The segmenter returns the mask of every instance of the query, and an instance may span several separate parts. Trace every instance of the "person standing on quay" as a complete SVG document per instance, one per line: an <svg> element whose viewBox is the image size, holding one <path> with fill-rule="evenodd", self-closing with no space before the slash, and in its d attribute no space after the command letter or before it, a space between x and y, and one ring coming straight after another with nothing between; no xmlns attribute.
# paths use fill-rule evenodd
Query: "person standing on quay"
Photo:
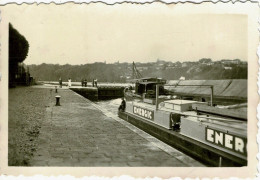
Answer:
<svg viewBox="0 0 260 180"><path fill-rule="evenodd" d="M68 87L71 87L71 79L69 77L68 82Z"/></svg>
<svg viewBox="0 0 260 180"><path fill-rule="evenodd" d="M97 79L95 79L94 81L95 83L96 88L97 86Z"/></svg>
<svg viewBox="0 0 260 180"><path fill-rule="evenodd" d="M124 98L125 97L122 97L122 101L120 106L119 107L119 111L124 112L126 107L126 102Z"/></svg>
<svg viewBox="0 0 260 180"><path fill-rule="evenodd" d="M62 80L60 76L59 83L61 89L62 87Z"/></svg>
<svg viewBox="0 0 260 180"><path fill-rule="evenodd" d="M84 87L85 83L83 77L81 81L82 87Z"/></svg>
<svg viewBox="0 0 260 180"><path fill-rule="evenodd" d="M85 77L84 82L84 86L87 87L87 79Z"/></svg>

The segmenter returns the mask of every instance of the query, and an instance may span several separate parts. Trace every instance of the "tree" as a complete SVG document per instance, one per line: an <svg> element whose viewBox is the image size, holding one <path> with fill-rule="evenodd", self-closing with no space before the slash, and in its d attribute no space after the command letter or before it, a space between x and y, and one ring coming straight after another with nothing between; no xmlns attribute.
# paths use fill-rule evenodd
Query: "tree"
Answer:
<svg viewBox="0 0 260 180"><path fill-rule="evenodd" d="M199 63L211 63L213 61L209 58L203 58L199 60Z"/></svg>
<svg viewBox="0 0 260 180"><path fill-rule="evenodd" d="M9 85L10 87L15 86L16 76L18 69L18 63L19 63L23 62L26 58L28 54L29 48L29 44L25 37L18 32L15 28L13 28L12 24L9 23Z"/></svg>
<svg viewBox="0 0 260 180"><path fill-rule="evenodd" d="M182 66L181 65L181 63L182 62L178 61L174 64L178 67Z"/></svg>

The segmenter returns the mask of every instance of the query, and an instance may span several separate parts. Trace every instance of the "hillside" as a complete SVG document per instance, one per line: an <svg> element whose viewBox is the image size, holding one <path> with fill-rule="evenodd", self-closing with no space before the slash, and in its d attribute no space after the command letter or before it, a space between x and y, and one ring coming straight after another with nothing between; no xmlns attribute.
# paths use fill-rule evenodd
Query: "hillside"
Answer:
<svg viewBox="0 0 260 180"><path fill-rule="evenodd" d="M245 67L234 65L228 66L232 68L233 69L224 69L222 65L194 65L190 67L182 67L171 69L162 70L154 72L155 71L148 70L141 72L146 76L155 76L164 78L168 80L175 80L180 78L181 77L185 77L185 79L196 80L204 79L205 80L229 79L247 79L247 67Z"/></svg>
<svg viewBox="0 0 260 180"><path fill-rule="evenodd" d="M131 79L132 71L132 63L117 63L111 64L99 63L80 65L70 65L46 64L44 63L40 65L29 65L30 72L33 77L37 80L48 81L57 81L60 77L64 80L70 78L74 81L81 81L82 78L85 78L89 81L96 78L100 81L105 82L124 82L128 79ZM230 64L225 64L217 62L209 64L194 62L191 63L185 63L188 65L168 65L167 63L163 64L153 63L142 64L138 63L137 68L143 77L159 77L164 78L168 80L176 80L182 77L193 80L200 79L210 80L211 79L247 79L247 64L243 63L237 64L232 63Z"/></svg>

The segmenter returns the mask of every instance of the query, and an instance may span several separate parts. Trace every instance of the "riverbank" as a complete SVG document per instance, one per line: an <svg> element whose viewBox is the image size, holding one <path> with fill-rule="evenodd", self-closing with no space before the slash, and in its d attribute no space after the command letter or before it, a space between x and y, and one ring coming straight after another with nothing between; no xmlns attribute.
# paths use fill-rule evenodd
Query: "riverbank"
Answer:
<svg viewBox="0 0 260 180"><path fill-rule="evenodd" d="M10 101L9 118L10 124L9 135L9 165L16 166L87 166L147 166L189 167L187 166L202 166L204 165L177 150L169 146L121 119L107 110L88 100L68 89L59 89L56 94L54 89L30 87L10 90ZM61 106L55 106L55 95L61 95ZM25 102L29 100L32 102Z"/></svg>

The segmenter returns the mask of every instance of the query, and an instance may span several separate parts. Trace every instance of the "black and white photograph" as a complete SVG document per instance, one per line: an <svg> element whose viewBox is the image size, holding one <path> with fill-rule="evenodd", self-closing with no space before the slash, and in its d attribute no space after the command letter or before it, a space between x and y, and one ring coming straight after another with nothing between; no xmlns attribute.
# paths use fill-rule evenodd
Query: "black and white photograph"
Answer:
<svg viewBox="0 0 260 180"><path fill-rule="evenodd" d="M167 4L155 2L141 5L128 3L109 5L102 3L79 4L67 3L59 5L51 4L8 4L0 7L2 16L1 25L6 31L1 31L1 87L5 95L1 95L1 134L2 138L1 153L5 158L1 166L5 170L18 167L37 168L88 168L93 167L114 168L131 167L139 168L142 176L144 172L160 171L159 167L169 168L166 177L216 177L228 175L234 177L240 176L237 172L241 170L241 177L255 176L257 168L257 144L256 140L257 126L256 110L258 101L257 86L257 48L259 41L258 22L259 8L257 3L218 3L206 2L198 4L188 3ZM184 170L170 170L178 167ZM212 169L217 172L208 175ZM142 173L144 167L149 168Z"/></svg>

